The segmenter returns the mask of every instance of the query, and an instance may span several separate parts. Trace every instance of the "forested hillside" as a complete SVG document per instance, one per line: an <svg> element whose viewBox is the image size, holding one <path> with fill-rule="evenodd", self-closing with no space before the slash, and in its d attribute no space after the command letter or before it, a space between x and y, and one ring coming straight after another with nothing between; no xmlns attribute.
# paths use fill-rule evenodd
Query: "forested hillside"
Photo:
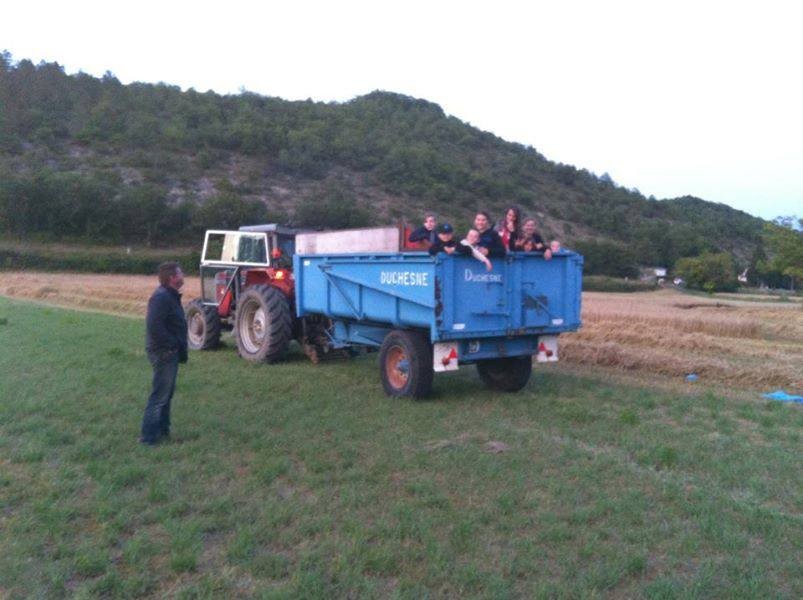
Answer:
<svg viewBox="0 0 803 600"><path fill-rule="evenodd" d="M601 263L596 271L630 274L636 264L672 266L679 257L696 255L708 249L733 252L738 263L747 263L759 241L763 222L745 213L691 197L659 201L616 185L608 176L549 161L532 147L511 143L466 124L428 101L377 91L345 103L292 102L248 93L225 97L161 84L122 84L113 76L67 75L58 64L35 64L3 54L0 58L0 226L7 236L117 243L140 242L155 245L195 239L205 227L225 227L270 219L302 226L341 227L393 222L400 217L416 221L427 208L464 227L479 207L500 216L507 205L516 204L540 220L547 235L559 237Z"/></svg>

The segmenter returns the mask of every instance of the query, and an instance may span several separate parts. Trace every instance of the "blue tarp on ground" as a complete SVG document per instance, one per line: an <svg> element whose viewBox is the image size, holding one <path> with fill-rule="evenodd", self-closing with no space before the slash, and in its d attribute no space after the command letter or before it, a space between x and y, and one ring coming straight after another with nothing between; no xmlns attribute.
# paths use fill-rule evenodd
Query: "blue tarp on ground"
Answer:
<svg viewBox="0 0 803 600"><path fill-rule="evenodd" d="M787 394L784 390L777 390L771 393L767 393L763 394L763 397L774 400L785 402L803 403L803 396L799 396Z"/></svg>

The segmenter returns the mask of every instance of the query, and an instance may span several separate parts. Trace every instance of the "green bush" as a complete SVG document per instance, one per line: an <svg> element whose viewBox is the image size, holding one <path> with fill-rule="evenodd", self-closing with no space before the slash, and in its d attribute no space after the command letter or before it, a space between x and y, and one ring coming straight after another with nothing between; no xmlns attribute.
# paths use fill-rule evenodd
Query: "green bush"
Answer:
<svg viewBox="0 0 803 600"><path fill-rule="evenodd" d="M257 200L251 200L245 199L230 191L226 191L209 199L198 207L193 216L193 225L200 234L206 228L223 229L237 229L240 225L265 223L272 220L272 216L263 203Z"/></svg>
<svg viewBox="0 0 803 600"><path fill-rule="evenodd" d="M307 197L298 205L295 214L295 224L304 227L317 227L334 229L362 227L370 225L374 222L371 214L359 205L355 196L349 191L339 186L333 186L323 191Z"/></svg>
<svg viewBox="0 0 803 600"><path fill-rule="evenodd" d="M184 253L178 255L165 249L164 254L159 253L137 254L124 254L115 249L106 254L90 253L78 250L55 253L42 249L18 249L0 248L0 270L68 271L79 272L131 274L153 274L161 262L177 260L189 274L194 272L200 261L200 253Z"/></svg>
<svg viewBox="0 0 803 600"><path fill-rule="evenodd" d="M637 260L634 254L627 248L620 244L608 241L586 241L575 244L574 249L584 257L584 272L590 275L602 275L620 278L638 276Z"/></svg>
<svg viewBox="0 0 803 600"><path fill-rule="evenodd" d="M715 254L705 253L698 257L689 257L678 260L675 267L675 274L685 280L687 287L706 291L710 293L717 291L735 291L738 287L735 265L730 254L724 252Z"/></svg>

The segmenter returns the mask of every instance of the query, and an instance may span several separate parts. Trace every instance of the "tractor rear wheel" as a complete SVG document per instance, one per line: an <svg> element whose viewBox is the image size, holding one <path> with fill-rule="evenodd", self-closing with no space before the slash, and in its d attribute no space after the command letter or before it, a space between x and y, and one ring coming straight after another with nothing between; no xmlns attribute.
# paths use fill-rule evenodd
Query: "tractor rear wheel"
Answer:
<svg viewBox="0 0 803 600"><path fill-rule="evenodd" d="M190 302L185 312L188 330L188 345L191 350L206 350L215 348L220 344L221 324L216 306L203 305L202 299L198 298Z"/></svg>
<svg viewBox="0 0 803 600"><path fill-rule="evenodd" d="M292 319L287 298L279 289L268 285L256 285L243 292L238 300L234 329L238 350L242 357L255 362L273 362L282 358L286 352L292 335Z"/></svg>
<svg viewBox="0 0 803 600"><path fill-rule="evenodd" d="M532 356L526 356L508 357L483 360L476 363L478 374L485 385L492 389L507 392L516 392L524 388L528 382L532 371Z"/></svg>
<svg viewBox="0 0 803 600"><path fill-rule="evenodd" d="M387 395L396 397L409 396L415 398L420 398L429 394L431 390L433 377L432 356L432 346L423 334L416 332L394 330L385 337L380 350L380 374L384 390Z"/></svg>

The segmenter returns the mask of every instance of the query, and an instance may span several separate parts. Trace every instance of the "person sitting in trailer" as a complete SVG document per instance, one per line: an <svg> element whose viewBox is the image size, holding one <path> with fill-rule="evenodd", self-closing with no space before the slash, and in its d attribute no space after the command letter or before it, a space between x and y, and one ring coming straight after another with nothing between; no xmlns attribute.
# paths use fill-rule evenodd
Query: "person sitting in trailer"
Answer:
<svg viewBox="0 0 803 600"><path fill-rule="evenodd" d="M479 238L477 245L477 250L487 257L500 257L506 255L506 249L499 235L491 226L491 222L489 214L484 211L480 211L475 215L474 225L474 229L478 232Z"/></svg>
<svg viewBox="0 0 803 600"><path fill-rule="evenodd" d="M482 251L483 250L479 245L481 234L475 229L470 229L464 239L460 243L458 246L460 254L469 254L484 264L487 271L491 271L493 267L492 263Z"/></svg>
<svg viewBox="0 0 803 600"><path fill-rule="evenodd" d="M521 216L520 208L511 205L505 212L505 216L497 225L496 230L500 237L504 246L507 251L514 251L515 240L520 236Z"/></svg>
<svg viewBox="0 0 803 600"><path fill-rule="evenodd" d="M408 246L426 250L437 241L436 227L436 218L435 213L427 212L422 225L410 233L408 237Z"/></svg>
<svg viewBox="0 0 803 600"><path fill-rule="evenodd" d="M429 249L429 254L434 256L442 251L448 254L459 253L470 254L470 250L467 249L463 250L464 246L460 246L454 238L454 228L448 223L444 223L437 226L436 230L437 238L435 242Z"/></svg>
<svg viewBox="0 0 803 600"><path fill-rule="evenodd" d="M543 253L546 260L552 259L552 252L551 248L547 246L537 230L537 224L534 218L528 218L523 221L521 237L516 240L515 247L515 251L532 252L536 252Z"/></svg>

